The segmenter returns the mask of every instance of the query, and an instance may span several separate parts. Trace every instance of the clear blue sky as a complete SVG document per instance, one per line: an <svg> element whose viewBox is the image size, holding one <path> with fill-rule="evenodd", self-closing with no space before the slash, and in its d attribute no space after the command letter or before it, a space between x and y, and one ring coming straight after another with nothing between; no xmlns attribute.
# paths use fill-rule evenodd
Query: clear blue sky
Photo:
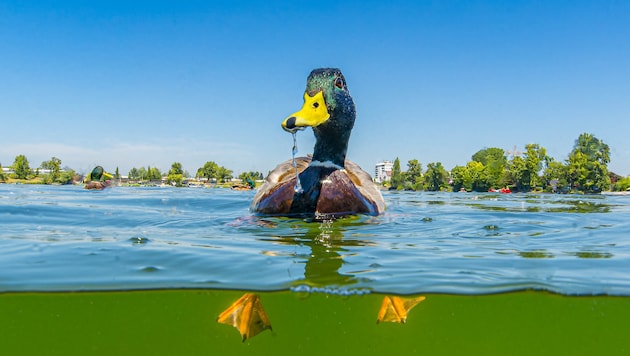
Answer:
<svg viewBox="0 0 630 356"><path fill-rule="evenodd" d="M214 161L238 173L251 170L265 173L291 156L292 137L280 128L280 121L300 107L307 74L315 67L341 67L356 104L358 115L347 156L371 172L378 161L399 157L403 165L414 157L422 163L442 162L447 169L466 164L477 150L488 147L523 150L526 143L539 143L557 160L566 159L580 133L590 132L611 146L610 170L622 175L630 175L630 1L325 1L58 1L0 1L0 164L11 165L16 155L25 154L34 168L55 155L67 166L84 173L97 164L125 175L132 167L155 166L165 172L176 161L192 174L207 161ZM299 154L312 153L312 131L298 133Z"/></svg>

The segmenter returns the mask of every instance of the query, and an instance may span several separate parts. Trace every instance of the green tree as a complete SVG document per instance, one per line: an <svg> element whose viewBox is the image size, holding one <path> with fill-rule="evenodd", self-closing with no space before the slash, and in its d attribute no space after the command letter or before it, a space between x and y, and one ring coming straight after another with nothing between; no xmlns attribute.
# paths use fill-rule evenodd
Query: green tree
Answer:
<svg viewBox="0 0 630 356"><path fill-rule="evenodd" d="M401 172L400 163L400 161L398 157L394 160L394 162L392 168L392 170L390 182L390 188L393 189L403 189L404 178Z"/></svg>
<svg viewBox="0 0 630 356"><path fill-rule="evenodd" d="M144 167L140 167L140 168L133 167L130 171L128 175L130 179L139 180L149 180L148 170Z"/></svg>
<svg viewBox="0 0 630 356"><path fill-rule="evenodd" d="M607 165L610 160L610 151L609 146L602 141L591 134L582 133L576 141L573 149L569 156L568 163L568 174L571 185L581 191L589 193L599 192L610 188L610 179Z"/></svg>
<svg viewBox="0 0 630 356"><path fill-rule="evenodd" d="M129 171L128 176L128 178L131 179L135 180L140 179L142 178L138 169L134 167Z"/></svg>
<svg viewBox="0 0 630 356"><path fill-rule="evenodd" d="M473 155L472 158L473 161L479 162L487 166L490 161L495 161L500 164L507 165L507 160L505 156L505 150L498 148L492 147L490 148L485 148L480 150Z"/></svg>
<svg viewBox="0 0 630 356"><path fill-rule="evenodd" d="M170 171L169 169L169 173L182 175L183 173L182 164L179 162L174 162L172 165Z"/></svg>
<svg viewBox="0 0 630 356"><path fill-rule="evenodd" d="M222 166L219 166L218 171L217 169L216 177L219 182L225 182L230 179L232 178L232 170L230 170Z"/></svg>
<svg viewBox="0 0 630 356"><path fill-rule="evenodd" d="M232 171L222 166L220 166L216 163L212 161L209 161L204 164L204 166L198 169L197 172L196 177L209 179L216 179L220 182L224 182L232 178Z"/></svg>
<svg viewBox="0 0 630 356"><path fill-rule="evenodd" d="M17 179L27 179L30 174L31 176L32 172L32 171L29 165L29 163L25 155L20 155L16 156L13 164L13 168L15 175Z"/></svg>
<svg viewBox="0 0 630 356"><path fill-rule="evenodd" d="M115 170L114 178L118 180L119 178L120 180L120 177L118 165Z"/></svg>
<svg viewBox="0 0 630 356"><path fill-rule="evenodd" d="M526 151L524 156L526 171L524 175L523 179L529 179L525 182L525 186L528 190L535 189L541 184L540 172L542 171L543 167L543 163L547 162L549 159L546 153L546 149L537 144L526 144Z"/></svg>
<svg viewBox="0 0 630 356"><path fill-rule="evenodd" d="M483 164L485 170L484 174L488 188L500 188L505 186L504 178L507 165L507 160L504 149L492 147L490 148L485 148L477 152L472 156L472 160Z"/></svg>
<svg viewBox="0 0 630 356"><path fill-rule="evenodd" d="M515 156L508 164L507 180L508 184L514 186L517 191L524 191L529 189L529 185L530 179L527 169L525 160L519 156Z"/></svg>
<svg viewBox="0 0 630 356"><path fill-rule="evenodd" d="M614 186L614 191L626 191L630 190L630 176L628 177L622 178L617 181Z"/></svg>
<svg viewBox="0 0 630 356"><path fill-rule="evenodd" d="M162 176L162 174L158 168L148 166L147 169L147 179L151 181L154 181L161 180Z"/></svg>
<svg viewBox="0 0 630 356"><path fill-rule="evenodd" d="M435 163L429 163L427 166L427 170L424 177L424 189L430 191L438 191L444 189L448 184L448 174L440 161Z"/></svg>
<svg viewBox="0 0 630 356"><path fill-rule="evenodd" d="M557 192L567 191L569 187L567 166L561 162L553 161L555 160L550 159L546 165L543 175L543 179L546 185L550 191Z"/></svg>
<svg viewBox="0 0 630 356"><path fill-rule="evenodd" d="M167 178L167 183L169 184L173 184L180 187L183 180L183 171L181 163L177 162L174 162L171 167L171 168L168 173Z"/></svg>
<svg viewBox="0 0 630 356"><path fill-rule="evenodd" d="M407 165L408 169L403 176L405 181L404 183L405 189L412 190L421 190L423 187L423 181L422 166L417 159L413 159L408 161Z"/></svg>
<svg viewBox="0 0 630 356"><path fill-rule="evenodd" d="M40 168L49 170L50 173L48 175L45 179L45 183L52 183L60 181L61 161L59 158L53 157L52 156L51 160L42 162Z"/></svg>
<svg viewBox="0 0 630 356"><path fill-rule="evenodd" d="M6 177L2 168L2 164L0 162L0 181L2 182L6 181Z"/></svg>
<svg viewBox="0 0 630 356"><path fill-rule="evenodd" d="M58 182L64 184L69 184L74 180L77 175L77 173L72 169L68 167L64 167L58 179ZM77 180L79 180L78 177Z"/></svg>
<svg viewBox="0 0 630 356"><path fill-rule="evenodd" d="M475 161L471 161L466 164L466 169L471 181L471 190L478 192L487 192L491 186L488 183L488 179L487 175L486 168L483 163Z"/></svg>
<svg viewBox="0 0 630 356"><path fill-rule="evenodd" d="M451 171L451 175L453 187L453 191L459 191L463 190L470 191L472 190L472 180L468 171L465 166L455 166Z"/></svg>
<svg viewBox="0 0 630 356"><path fill-rule="evenodd" d="M209 180L215 178L216 178L217 172L219 168L218 164L212 161L209 161L205 163L203 167L199 168L197 171L196 177L201 178L205 178Z"/></svg>
<svg viewBox="0 0 630 356"><path fill-rule="evenodd" d="M256 180L260 180L264 179L263 174L260 172L244 172L240 174L238 178L240 179L243 184L247 184L251 187L253 188Z"/></svg>

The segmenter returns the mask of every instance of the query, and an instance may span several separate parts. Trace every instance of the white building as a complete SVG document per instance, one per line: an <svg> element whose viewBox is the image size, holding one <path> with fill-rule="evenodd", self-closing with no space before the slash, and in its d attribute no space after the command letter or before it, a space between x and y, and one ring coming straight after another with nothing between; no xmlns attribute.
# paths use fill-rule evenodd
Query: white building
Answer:
<svg viewBox="0 0 630 356"><path fill-rule="evenodd" d="M393 162L387 160L376 164L375 169L375 176L374 178L377 183L381 183L387 181L391 179L392 170L393 166Z"/></svg>

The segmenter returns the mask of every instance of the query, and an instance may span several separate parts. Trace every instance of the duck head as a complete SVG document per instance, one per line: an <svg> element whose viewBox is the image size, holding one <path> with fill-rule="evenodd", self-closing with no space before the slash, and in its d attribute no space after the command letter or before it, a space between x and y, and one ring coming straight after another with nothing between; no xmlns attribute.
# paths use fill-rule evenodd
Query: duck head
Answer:
<svg viewBox="0 0 630 356"><path fill-rule="evenodd" d="M346 155L349 138L356 116L355 105L349 93L344 76L339 69L333 68L314 69L308 77L304 98L304 103L301 109L288 117L282 122L282 129L292 133L307 127L312 127L316 140L313 155L313 162L331 163L343 168Z"/></svg>

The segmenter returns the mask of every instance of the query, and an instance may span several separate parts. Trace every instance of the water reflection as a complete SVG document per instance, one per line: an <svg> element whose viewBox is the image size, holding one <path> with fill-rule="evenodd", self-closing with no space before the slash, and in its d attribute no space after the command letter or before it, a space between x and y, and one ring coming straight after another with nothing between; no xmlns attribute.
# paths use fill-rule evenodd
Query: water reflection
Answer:
<svg viewBox="0 0 630 356"><path fill-rule="evenodd" d="M364 279L357 277L353 274L339 272L344 264L344 256L350 253L348 247L374 246L374 242L360 239L345 237L347 231L357 225L365 225L362 220L350 217L333 221L313 222L291 221L293 234L285 236L275 236L271 239L267 238L260 239L279 244L301 246L310 248L308 255L304 254L305 264L303 277L292 282L292 286L331 287L337 287L353 285Z"/></svg>
<svg viewBox="0 0 630 356"><path fill-rule="evenodd" d="M576 213L582 214L593 213L610 213L613 205L593 200L602 200L601 197L588 196L582 199L549 199L537 196L538 200L532 197L527 197L519 202L518 200L502 200L488 196L480 195L472 200L475 202L466 201L464 204L473 208L486 211L517 212L527 212Z"/></svg>

